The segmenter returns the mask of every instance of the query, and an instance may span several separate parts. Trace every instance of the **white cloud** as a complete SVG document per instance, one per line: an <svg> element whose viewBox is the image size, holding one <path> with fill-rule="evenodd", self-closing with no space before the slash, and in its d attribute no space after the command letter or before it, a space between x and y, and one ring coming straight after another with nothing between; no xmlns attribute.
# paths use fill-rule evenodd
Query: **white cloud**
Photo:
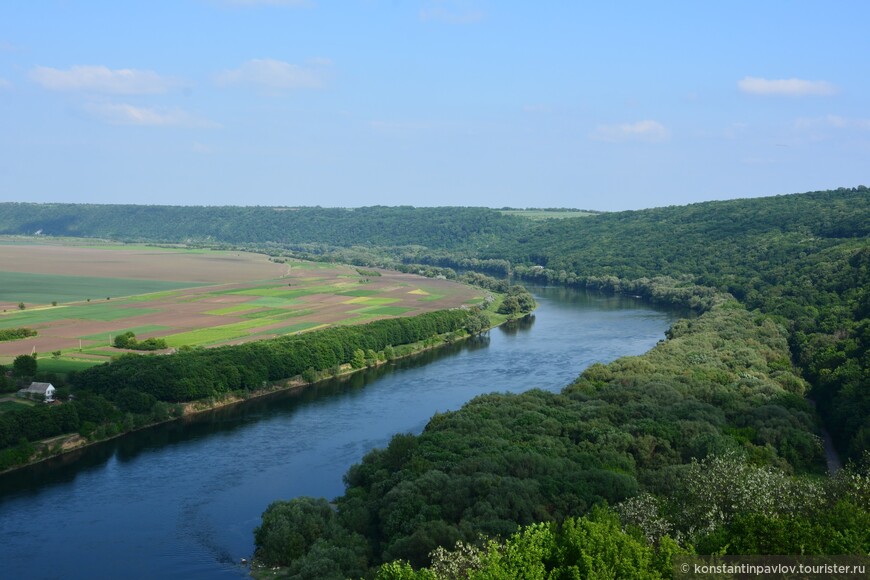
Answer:
<svg viewBox="0 0 870 580"><path fill-rule="evenodd" d="M824 128L847 129L865 130L870 132L870 119L853 118L849 118L832 115L828 115L821 118L808 118L798 119L795 123L796 127L800 129Z"/></svg>
<svg viewBox="0 0 870 580"><path fill-rule="evenodd" d="M216 123L196 117L178 108L170 109L155 109L120 103L100 103L87 105L86 110L95 117L107 123L117 125L176 127L205 128L211 128L220 127Z"/></svg>
<svg viewBox="0 0 870 580"><path fill-rule="evenodd" d="M670 134L669 130L659 122L651 120L643 120L633 123L629 123L614 125L599 125L596 130L589 136L594 140L613 142L628 141L637 141L658 142L663 141L669 138Z"/></svg>
<svg viewBox="0 0 870 580"><path fill-rule="evenodd" d="M47 89L58 91L81 91L122 95L163 93L177 83L152 71L132 69L113 69L103 66L80 65L64 70L48 67L36 66L30 72L30 79Z"/></svg>
<svg viewBox="0 0 870 580"><path fill-rule="evenodd" d="M241 85L250 85L272 90L313 89L322 87L324 83L322 67L328 63L328 59L318 59L313 62L311 68L271 59L253 59L244 63L239 68L223 71L214 78L220 86Z"/></svg>
<svg viewBox="0 0 870 580"><path fill-rule="evenodd" d="M458 0L446 1L448 0L430 0L427 6L421 9L419 13L420 20L425 21L434 21L452 24L469 24L481 21L485 18L485 13L482 9L475 8L468 3Z"/></svg>
<svg viewBox="0 0 870 580"><path fill-rule="evenodd" d="M839 91L836 86L826 81L812 81L794 78L788 79L767 79L756 77L745 77L737 83L740 90L746 93L769 96L827 96L835 94Z"/></svg>

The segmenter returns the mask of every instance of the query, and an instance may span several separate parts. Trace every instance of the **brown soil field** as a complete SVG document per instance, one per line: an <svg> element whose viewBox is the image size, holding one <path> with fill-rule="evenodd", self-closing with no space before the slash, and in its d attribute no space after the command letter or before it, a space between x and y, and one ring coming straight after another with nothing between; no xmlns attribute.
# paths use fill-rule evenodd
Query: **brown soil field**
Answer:
<svg viewBox="0 0 870 580"><path fill-rule="evenodd" d="M265 255L240 252L209 252L160 249L110 249L54 245L0 245L0 269L13 272L153 280L216 283L236 282L276 278L287 272L286 266L272 262Z"/></svg>

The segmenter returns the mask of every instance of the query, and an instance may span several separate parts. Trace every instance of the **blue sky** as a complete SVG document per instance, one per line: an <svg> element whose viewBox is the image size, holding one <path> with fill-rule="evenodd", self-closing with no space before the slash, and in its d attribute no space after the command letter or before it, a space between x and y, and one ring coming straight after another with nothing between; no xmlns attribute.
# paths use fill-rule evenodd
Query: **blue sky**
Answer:
<svg viewBox="0 0 870 580"><path fill-rule="evenodd" d="M623 2L440 0L327 0L16 1L0 2L0 201L214 205L467 205L620 210L870 184L870 52L866 42L869 2Z"/></svg>

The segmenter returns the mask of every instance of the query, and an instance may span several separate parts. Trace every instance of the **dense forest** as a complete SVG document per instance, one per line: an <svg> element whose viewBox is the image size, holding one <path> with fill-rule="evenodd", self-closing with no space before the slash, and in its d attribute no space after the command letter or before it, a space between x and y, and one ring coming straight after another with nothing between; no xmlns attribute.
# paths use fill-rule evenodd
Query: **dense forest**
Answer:
<svg viewBox="0 0 870 580"><path fill-rule="evenodd" d="M866 554L870 548L870 491L865 458L870 442L870 189L858 188L558 219L533 220L480 208L171 208L0 204L0 233L87 236L168 242L191 242L262 249L271 253L389 267L431 275L474 278L467 270L608 292L622 292L693 308L700 316L675 323L664 342L645 355L591 367L560 394L486 395L453 412L434 416L420 436L397 435L386 449L373 451L346 474L347 492L331 507L322 500L303 498L271 505L256 533L259 559L297 578L376 575L381 578L496 577L506 568L529 570L516 577L570 576L600 569L623 570L635 577L668 577L672 559L682 553L793 553ZM824 470L817 411L843 457L855 462L835 478L820 477ZM177 383L175 400L214 386Z"/></svg>
<svg viewBox="0 0 870 580"><path fill-rule="evenodd" d="M291 208L251 207L205 207L0 203L0 234L91 237L130 241L216 243L286 247L297 245L335 247L347 247L357 245L388 247L407 246L430 248L480 247L504 238L511 238L527 224L527 220L484 208L460 208L368 207L351 209L310 207Z"/></svg>
<svg viewBox="0 0 870 580"><path fill-rule="evenodd" d="M812 394L841 452L854 459L870 447L870 353L870 190L862 188L758 199L705 203L688 206L603 215L577 223L553 220L535 229L533 236L500 246L495 255L482 250L481 256L507 258L517 265L514 272L523 277L618 291L623 283L665 274L732 294L748 308L774 315L788 329L792 357L813 386Z"/></svg>

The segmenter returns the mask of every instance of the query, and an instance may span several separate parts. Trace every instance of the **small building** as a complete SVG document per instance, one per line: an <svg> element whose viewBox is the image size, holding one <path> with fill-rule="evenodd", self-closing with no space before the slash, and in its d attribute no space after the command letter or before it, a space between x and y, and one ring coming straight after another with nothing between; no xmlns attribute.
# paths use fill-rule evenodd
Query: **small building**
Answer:
<svg viewBox="0 0 870 580"><path fill-rule="evenodd" d="M52 402L56 388L50 383L32 382L30 386L24 389L19 390L18 394L26 397L33 398L41 397L46 402Z"/></svg>

